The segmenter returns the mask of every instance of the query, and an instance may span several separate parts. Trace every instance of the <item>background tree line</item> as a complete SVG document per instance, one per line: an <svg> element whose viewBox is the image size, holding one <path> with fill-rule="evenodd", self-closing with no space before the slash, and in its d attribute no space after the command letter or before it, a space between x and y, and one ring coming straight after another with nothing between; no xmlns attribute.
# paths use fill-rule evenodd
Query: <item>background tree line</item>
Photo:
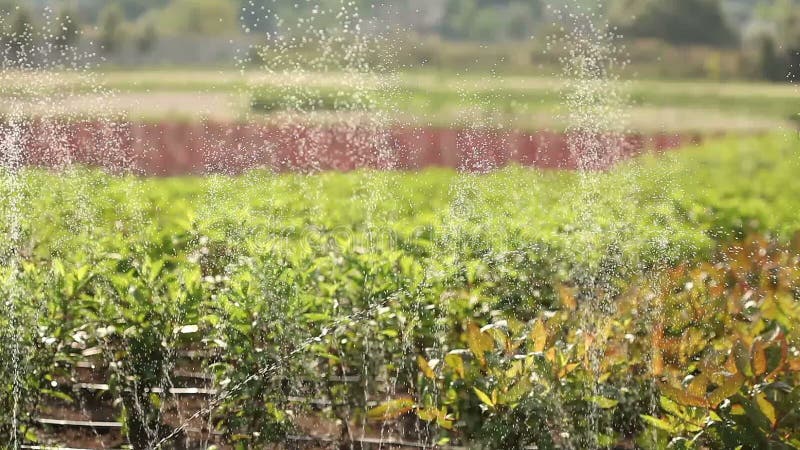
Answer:
<svg viewBox="0 0 800 450"><path fill-rule="evenodd" d="M44 44L55 54L65 53L76 44L82 35L95 44L98 53L110 55L127 46L146 54L162 37L185 36L226 37L276 32L282 23L301 22L322 8L333 11L345 4L354 12L358 10L360 21L373 19L416 34L456 43L495 43L528 41L552 33L557 19L555 11L567 4L583 3L596 11L598 20L607 22L627 40L652 40L675 46L699 46L740 52L746 56L749 66L747 75L774 80L783 80L800 61L800 5L797 0L611 0L604 2L581 0L408 0L402 2L383 2L376 0L360 0L344 4L338 0L5 0L0 0L0 12L5 39L5 60L19 59L33 43ZM54 16L43 24L39 19L43 10ZM318 16L314 26L323 26Z"/></svg>

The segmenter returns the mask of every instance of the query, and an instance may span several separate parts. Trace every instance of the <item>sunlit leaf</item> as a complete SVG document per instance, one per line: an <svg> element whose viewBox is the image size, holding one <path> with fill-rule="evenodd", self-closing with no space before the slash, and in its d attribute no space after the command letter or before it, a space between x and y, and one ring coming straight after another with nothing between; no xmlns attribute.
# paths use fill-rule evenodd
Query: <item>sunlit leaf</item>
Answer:
<svg viewBox="0 0 800 450"><path fill-rule="evenodd" d="M503 395L501 395L501 402L504 404L513 404L521 400L522 398L531 393L532 389L532 385L528 377L524 377L516 383Z"/></svg>
<svg viewBox="0 0 800 450"><path fill-rule="evenodd" d="M414 409L414 402L411 398L403 397L396 399L390 400L368 410L367 413L367 417L371 420L393 420Z"/></svg>
<svg viewBox="0 0 800 450"><path fill-rule="evenodd" d="M646 415L640 415L641 418L645 423L658 429L670 433L676 433L676 428L671 424L665 420L657 418L652 416Z"/></svg>
<svg viewBox="0 0 800 450"><path fill-rule="evenodd" d="M590 397L590 399L594 404L603 409L609 409L617 406L619 402L617 400L597 395Z"/></svg>
<svg viewBox="0 0 800 450"><path fill-rule="evenodd" d="M435 373L427 361L421 356L417 356L417 362L420 369L427 378L431 379L435 379L436 377Z"/></svg>
<svg viewBox="0 0 800 450"><path fill-rule="evenodd" d="M745 381L745 377L740 372L726 378L724 382L711 393L708 398L708 403L715 408L726 399L737 393Z"/></svg>
<svg viewBox="0 0 800 450"><path fill-rule="evenodd" d="M562 305L569 310L573 311L577 309L577 301L574 294L574 289L561 285L559 288L559 297Z"/></svg>
<svg viewBox="0 0 800 450"><path fill-rule="evenodd" d="M749 352L747 348L741 340L737 340L732 350L734 359L738 372L744 375L749 376L753 375L749 358Z"/></svg>
<svg viewBox="0 0 800 450"><path fill-rule="evenodd" d="M660 405L664 411L668 413L677 417L682 417L684 415L677 403L667 397L663 395L659 397L659 401Z"/></svg>
<svg viewBox="0 0 800 450"><path fill-rule="evenodd" d="M707 390L708 385L710 381L708 377L705 373L700 373L692 379L687 388L687 392L691 395L695 397L702 398L706 396Z"/></svg>
<svg viewBox="0 0 800 450"><path fill-rule="evenodd" d="M777 421L777 417L776 410L772 403L767 399L765 393L761 393L756 396L756 401L763 415L769 420L770 424L774 427Z"/></svg>
<svg viewBox="0 0 800 450"><path fill-rule="evenodd" d="M444 359L445 363L462 379L465 375L465 371L464 364L463 360L460 355L451 353L446 355Z"/></svg>
<svg viewBox="0 0 800 450"><path fill-rule="evenodd" d="M495 408L495 404L489 396L485 393L479 389L475 387L473 389L476 394L481 402L488 406L489 408L493 409Z"/></svg>
<svg viewBox="0 0 800 450"><path fill-rule="evenodd" d="M688 392L680 388L673 387L662 383L659 387L663 395L664 395L678 403L686 406L705 407L709 406L706 398L692 395Z"/></svg>
<svg viewBox="0 0 800 450"><path fill-rule="evenodd" d="M467 326L467 335L468 345L473 354L485 368L486 364L485 353L493 349L494 347L494 339L489 335L481 331L479 326L473 322L469 322Z"/></svg>
<svg viewBox="0 0 800 450"><path fill-rule="evenodd" d="M441 414L436 418L437 424L438 426L446 430L452 430L453 428L453 420L452 420L446 415L441 415Z"/></svg>
<svg viewBox="0 0 800 450"><path fill-rule="evenodd" d="M73 403L74 399L69 395L63 392L55 390L47 389L42 389L41 391L44 395L61 400L68 403Z"/></svg>
<svg viewBox="0 0 800 450"><path fill-rule="evenodd" d="M767 369L767 359L765 349L766 346L763 341L757 340L753 345L751 352L751 362L753 373L758 376L764 374Z"/></svg>
<svg viewBox="0 0 800 450"><path fill-rule="evenodd" d="M544 324L542 320L536 320L534 324L533 328L531 332L531 339L533 343L533 348L531 349L535 352L542 352L546 348L547 340L547 331Z"/></svg>
<svg viewBox="0 0 800 450"><path fill-rule="evenodd" d="M571 363L564 365L561 369L558 374L558 379L562 379L572 372L575 369L579 366L579 363Z"/></svg>
<svg viewBox="0 0 800 450"><path fill-rule="evenodd" d="M303 316L307 321L312 322L325 322L330 320L331 319L330 315L322 313L308 313Z"/></svg>
<svg viewBox="0 0 800 450"><path fill-rule="evenodd" d="M435 408L419 408L417 411L417 415L421 420L425 421L430 422L436 419L438 415L438 410Z"/></svg>

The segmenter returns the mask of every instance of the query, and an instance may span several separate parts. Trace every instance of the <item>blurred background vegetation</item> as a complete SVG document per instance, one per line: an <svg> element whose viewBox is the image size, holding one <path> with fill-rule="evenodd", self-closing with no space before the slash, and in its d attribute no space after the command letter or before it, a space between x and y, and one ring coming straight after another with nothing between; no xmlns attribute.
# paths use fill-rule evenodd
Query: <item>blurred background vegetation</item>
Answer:
<svg viewBox="0 0 800 450"><path fill-rule="evenodd" d="M269 53L253 51L254 44L269 48L275 40L303 30L285 24L299 24L322 9L350 8L346 15L359 18L359 33L386 36L404 50L388 58L384 54L375 66L393 70L408 68L450 71L468 68L472 71L550 75L558 68L558 48L547 48L548 36L558 35L558 9L565 4L582 4L597 11L597 20L611 25L624 39L629 59L625 75L651 78L756 79L778 81L795 78L800 64L800 4L798 0L614 0L606 2L568 0L409 0L398 2L320 0L316 1L275 0L0 0L0 14L5 37L3 61L55 61L54 55L68 55L74 49L90 55L105 66L136 67L194 66L199 67L229 67L234 59L254 68L263 64ZM329 14L330 28L342 27L342 19ZM315 27L325 27L325 21L316 20ZM43 44L52 54L42 54ZM27 49L36 54L23 55Z"/></svg>

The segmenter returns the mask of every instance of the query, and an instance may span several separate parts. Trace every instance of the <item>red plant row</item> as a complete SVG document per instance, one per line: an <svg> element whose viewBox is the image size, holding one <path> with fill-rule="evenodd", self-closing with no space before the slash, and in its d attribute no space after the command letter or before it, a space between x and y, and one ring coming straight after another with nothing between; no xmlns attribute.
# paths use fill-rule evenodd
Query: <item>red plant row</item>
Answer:
<svg viewBox="0 0 800 450"><path fill-rule="evenodd" d="M362 168L393 170L412 170L435 166L448 167L466 171L489 171L511 163L550 169L606 169L618 161L647 152L659 152L700 141L700 135L657 134L653 135L629 134L625 135L576 133L528 132L473 128L462 129L409 127L375 128L349 124L323 125L271 125L248 123L199 122L119 123L103 121L61 121L40 119L0 125L0 152L5 165L28 165L57 168L72 164L82 164L117 171L159 176L216 173L235 174L254 168L306 172L331 170L346 171Z"/></svg>

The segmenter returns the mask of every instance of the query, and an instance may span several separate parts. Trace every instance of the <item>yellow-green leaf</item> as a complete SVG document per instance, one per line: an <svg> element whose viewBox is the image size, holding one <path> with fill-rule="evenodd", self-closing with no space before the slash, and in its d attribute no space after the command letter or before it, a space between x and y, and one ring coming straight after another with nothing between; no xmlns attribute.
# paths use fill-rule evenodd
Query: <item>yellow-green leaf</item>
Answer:
<svg viewBox="0 0 800 450"><path fill-rule="evenodd" d="M430 422L436 419L438 415L438 410L435 408L421 408L417 410L417 415L421 420L425 421Z"/></svg>
<svg viewBox="0 0 800 450"><path fill-rule="evenodd" d="M708 400L709 404L714 408L715 408L729 397L737 393L745 380L745 376L738 372L737 374L727 377L723 383L709 395Z"/></svg>
<svg viewBox="0 0 800 450"><path fill-rule="evenodd" d="M568 310L573 311L577 308L577 301L574 295L574 289L573 289L563 285L559 287L559 295L562 305L566 307Z"/></svg>
<svg viewBox="0 0 800 450"><path fill-rule="evenodd" d="M734 345L732 350L735 363L737 370L742 374L749 376L753 375L749 359L749 351L742 341L738 340Z"/></svg>
<svg viewBox="0 0 800 450"><path fill-rule="evenodd" d="M493 349L494 345L494 339L488 334L481 331L477 324L470 322L467 326L467 337L468 345L473 354L478 360L482 366L486 366L485 353Z"/></svg>
<svg viewBox="0 0 800 450"><path fill-rule="evenodd" d="M558 379L562 379L572 372L575 369L579 366L579 363L568 363L570 364L565 364L559 372L558 375Z"/></svg>
<svg viewBox="0 0 800 450"><path fill-rule="evenodd" d="M707 393L707 388L710 380L709 380L708 376L702 373L694 377L691 381L687 387L687 390L690 395L697 397L705 397Z"/></svg>
<svg viewBox="0 0 800 450"><path fill-rule="evenodd" d="M767 400L765 393L761 393L756 397L756 401L762 413L769 421L770 425L774 427L777 421L777 416L775 408L772 403Z"/></svg>
<svg viewBox="0 0 800 450"><path fill-rule="evenodd" d="M753 345L751 352L751 361L752 369L755 375L761 375L765 373L767 369L767 359L765 349L766 345L761 340L757 340Z"/></svg>
<svg viewBox="0 0 800 450"><path fill-rule="evenodd" d="M680 404L687 406L704 407L708 407L708 402L706 398L692 395L687 391L664 384L659 386L662 394Z"/></svg>
<svg viewBox="0 0 800 450"><path fill-rule="evenodd" d="M437 425L442 428L448 430L452 430L453 428L453 421L445 415L439 415L437 418Z"/></svg>
<svg viewBox="0 0 800 450"><path fill-rule="evenodd" d="M659 399L660 407L666 412L675 416L680 417L684 415L680 408L676 402L663 395Z"/></svg>
<svg viewBox="0 0 800 450"><path fill-rule="evenodd" d="M479 399L483 403L492 409L496 408L495 407L495 404L489 396L478 388L473 388L474 392L475 392Z"/></svg>
<svg viewBox="0 0 800 450"><path fill-rule="evenodd" d="M652 416L646 415L640 415L644 422L656 428L669 433L675 433L676 431L675 427L667 421Z"/></svg>
<svg viewBox="0 0 800 450"><path fill-rule="evenodd" d="M411 398L405 397L390 400L379 405L367 411L367 418L371 420L392 420L410 411L414 408L414 402Z"/></svg>
<svg viewBox="0 0 800 450"><path fill-rule="evenodd" d="M460 355L456 354L448 354L445 358L445 362L460 378L464 378L465 374L465 370L463 361Z"/></svg>
<svg viewBox="0 0 800 450"><path fill-rule="evenodd" d="M505 394L501 395L501 404L514 404L520 401L525 396L531 393L533 386L528 377L523 377L506 392Z"/></svg>
<svg viewBox="0 0 800 450"><path fill-rule="evenodd" d="M417 356L418 365L420 369L427 378L432 379L436 378L435 374L430 365L422 356Z"/></svg>
<svg viewBox="0 0 800 450"><path fill-rule="evenodd" d="M546 348L547 340L547 331L544 324L542 320L537 320L535 323L531 332L531 337L533 344L533 352L542 352Z"/></svg>
<svg viewBox="0 0 800 450"><path fill-rule="evenodd" d="M619 402L617 400L597 395L591 397L591 400L594 404L603 409L609 409L617 406Z"/></svg>

